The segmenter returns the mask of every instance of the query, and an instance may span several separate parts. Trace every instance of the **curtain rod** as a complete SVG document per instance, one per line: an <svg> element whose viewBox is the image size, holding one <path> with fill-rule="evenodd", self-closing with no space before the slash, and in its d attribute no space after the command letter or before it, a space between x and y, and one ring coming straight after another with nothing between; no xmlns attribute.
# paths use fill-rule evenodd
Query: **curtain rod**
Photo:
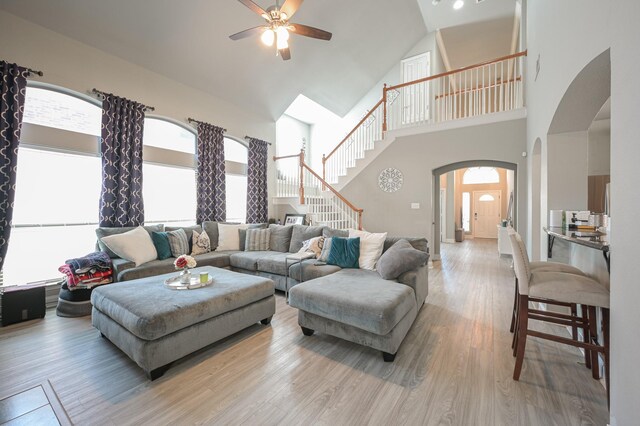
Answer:
<svg viewBox="0 0 640 426"><path fill-rule="evenodd" d="M30 68L26 68L29 73L31 74L35 74L42 77L44 75L42 71L36 70Z"/></svg>
<svg viewBox="0 0 640 426"><path fill-rule="evenodd" d="M93 88L91 92L104 100L106 96L110 95L115 96L113 94L101 91L95 88ZM150 112L155 111L155 108L151 106L143 105L145 112Z"/></svg>
<svg viewBox="0 0 640 426"><path fill-rule="evenodd" d="M250 138L252 139L256 139L249 136L245 136L244 138L246 139L250 139ZM272 145L272 143L265 141L268 145Z"/></svg>
<svg viewBox="0 0 640 426"><path fill-rule="evenodd" d="M194 123L208 125L213 125L207 122L202 121L194 119L190 117L187 119L189 123ZM223 133L226 133L227 131L226 129L222 129ZM216 127L218 127L217 125Z"/></svg>

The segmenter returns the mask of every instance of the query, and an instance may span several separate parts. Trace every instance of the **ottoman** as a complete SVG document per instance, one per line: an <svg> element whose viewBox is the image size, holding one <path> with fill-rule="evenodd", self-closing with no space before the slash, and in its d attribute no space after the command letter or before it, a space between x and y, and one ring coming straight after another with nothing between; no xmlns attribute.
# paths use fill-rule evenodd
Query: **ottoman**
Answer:
<svg viewBox="0 0 640 426"><path fill-rule="evenodd" d="M377 272L364 270L344 269L331 275L298 284L290 290L289 305L299 309L298 320L304 334L309 336L318 331L356 343L382 351L384 361L391 362L414 321L425 297L419 302L412 287L398 282L382 279Z"/></svg>
<svg viewBox="0 0 640 426"><path fill-rule="evenodd" d="M163 375L172 362L256 323L269 324L275 311L274 282L266 278L238 273L214 267L202 267L193 269L194 274L205 271L213 278L213 284L202 288L186 290L175 290L165 287L164 280L177 274L173 273L112 284L95 288L91 296L93 326L142 368L151 381Z"/></svg>

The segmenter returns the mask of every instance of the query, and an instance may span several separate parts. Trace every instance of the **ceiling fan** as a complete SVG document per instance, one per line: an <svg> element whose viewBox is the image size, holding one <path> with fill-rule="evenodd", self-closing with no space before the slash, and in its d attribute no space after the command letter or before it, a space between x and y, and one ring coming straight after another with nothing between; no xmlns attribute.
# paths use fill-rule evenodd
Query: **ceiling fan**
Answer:
<svg viewBox="0 0 640 426"><path fill-rule="evenodd" d="M275 40L277 50L276 54L279 54L283 60L289 60L291 57L288 41L290 36L289 32L300 35L323 40L330 40L332 36L331 32L300 24L289 22L300 6L303 0L287 0L280 6L276 0L276 4L266 9L266 11L251 0L237 0L243 4L266 20L266 25L260 26L245 30L229 36L233 40L237 40L253 36L261 35L261 39L264 44L268 46L272 46Z"/></svg>

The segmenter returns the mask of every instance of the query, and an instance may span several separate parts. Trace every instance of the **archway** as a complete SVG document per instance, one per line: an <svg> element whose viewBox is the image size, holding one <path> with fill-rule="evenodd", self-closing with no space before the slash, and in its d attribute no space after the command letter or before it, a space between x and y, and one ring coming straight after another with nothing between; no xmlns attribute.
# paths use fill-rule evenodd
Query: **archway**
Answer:
<svg viewBox="0 0 640 426"><path fill-rule="evenodd" d="M463 168L476 167L493 167L506 169L514 172L514 178L513 187L514 199L513 212L512 217L516 226L517 216L517 164L502 161L490 160L470 160L453 163L433 169L433 210L434 226L432 246L433 249L431 253L433 260L440 260L440 238L438 237L441 233L440 213L440 180L441 176L449 172Z"/></svg>
<svg viewBox="0 0 640 426"><path fill-rule="evenodd" d="M532 220L530 221L531 228L527 234L532 236L532 245L530 249L533 254L533 260L540 260L541 240L542 225L541 222L541 216L546 209L546 204L542 207L542 150L540 138L536 138L532 152L531 163L531 193L530 212Z"/></svg>

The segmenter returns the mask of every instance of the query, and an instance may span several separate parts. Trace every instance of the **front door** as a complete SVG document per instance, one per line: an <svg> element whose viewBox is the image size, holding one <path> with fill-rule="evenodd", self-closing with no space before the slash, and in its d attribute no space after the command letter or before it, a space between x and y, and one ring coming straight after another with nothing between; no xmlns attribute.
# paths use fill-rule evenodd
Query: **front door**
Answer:
<svg viewBox="0 0 640 426"><path fill-rule="evenodd" d="M474 191L473 213L473 234L475 238L497 238L497 226L501 220L501 191L496 190L490 191Z"/></svg>

